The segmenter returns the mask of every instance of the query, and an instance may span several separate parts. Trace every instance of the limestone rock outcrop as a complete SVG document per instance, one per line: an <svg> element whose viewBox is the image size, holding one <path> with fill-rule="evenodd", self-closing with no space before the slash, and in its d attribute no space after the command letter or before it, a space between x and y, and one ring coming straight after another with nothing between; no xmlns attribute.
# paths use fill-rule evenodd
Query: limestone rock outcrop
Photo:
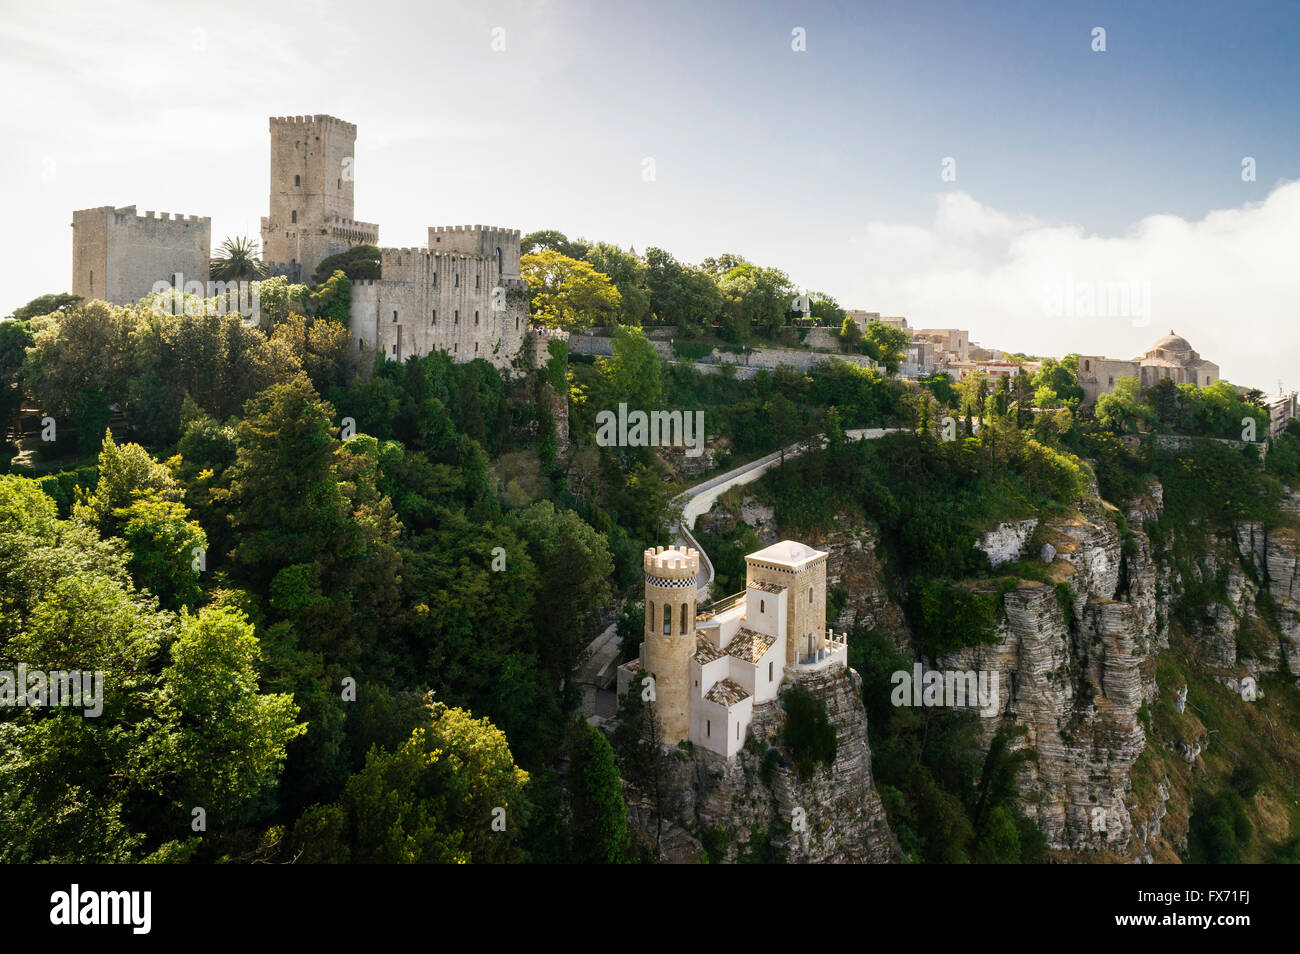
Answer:
<svg viewBox="0 0 1300 954"><path fill-rule="evenodd" d="M681 747L669 756L665 788L674 794L667 816L669 838L658 837L663 860L682 862L699 860L699 853L710 849L710 862L733 862L745 858L803 863L882 863L896 860L896 849L873 778L860 679L854 671L830 668L800 676L797 683L825 700L828 717L837 734L837 753L831 766L818 766L808 780L799 779L780 740L785 717L782 698L755 708L749 743L731 760L701 748ZM659 829L647 794L629 789L632 825L643 842Z"/></svg>

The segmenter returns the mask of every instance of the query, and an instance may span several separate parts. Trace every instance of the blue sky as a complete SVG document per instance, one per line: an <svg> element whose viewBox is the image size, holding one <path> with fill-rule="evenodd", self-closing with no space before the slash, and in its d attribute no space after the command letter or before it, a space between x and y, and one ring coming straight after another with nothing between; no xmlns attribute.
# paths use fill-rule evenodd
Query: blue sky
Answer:
<svg viewBox="0 0 1300 954"><path fill-rule="evenodd" d="M729 250L786 270L799 286L829 292L847 306L908 316L913 324L966 327L983 343L1013 350L1134 355L1172 325L1235 380L1271 388L1280 377L1299 387L1300 197L1300 8L1297 4L753 3L224 3L19 4L4 0L0 45L8 149L1 155L11 222L0 312L70 282L72 209L108 204L213 216L214 238L256 233L268 199L268 115L331 113L358 124L356 216L380 224L383 245L422 245L428 224L484 223L667 248L688 262ZM1148 320L1060 320L1042 313L1040 284L1066 273L1085 280L1147 280L1154 306ZM1240 162L1248 155L1257 163L1256 181L1243 183ZM956 181L939 178L945 156L956 160ZM1106 52L1093 52L1091 31L1106 29ZM806 32L806 51L790 48L795 27ZM505 50L492 50L492 29L504 28ZM646 158L654 159L655 180L641 176Z"/></svg>

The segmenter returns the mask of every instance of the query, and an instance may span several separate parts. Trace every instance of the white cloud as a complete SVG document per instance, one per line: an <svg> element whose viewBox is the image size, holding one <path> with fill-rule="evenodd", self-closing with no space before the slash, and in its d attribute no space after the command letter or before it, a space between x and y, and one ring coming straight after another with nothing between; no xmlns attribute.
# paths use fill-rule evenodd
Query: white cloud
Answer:
<svg viewBox="0 0 1300 954"><path fill-rule="evenodd" d="M857 306L906 317L914 327L967 327L976 341L1006 350L1055 355L1076 351L1125 358L1142 353L1154 339L1172 328L1188 339L1203 356L1220 364L1223 375L1234 382L1273 390L1279 377L1291 388L1300 388L1300 181L1279 185L1264 201L1213 212L1196 222L1165 214L1145 217L1122 236L1093 235L1076 226L1053 225L991 209L963 192L941 195L933 223L926 227L873 222L850 240L857 281L845 297ZM1079 313L1087 299L1077 294L1085 284L1102 291L1108 286L1150 290L1149 320L1135 303L1126 317ZM1074 289L1075 313L1047 306L1049 290Z"/></svg>

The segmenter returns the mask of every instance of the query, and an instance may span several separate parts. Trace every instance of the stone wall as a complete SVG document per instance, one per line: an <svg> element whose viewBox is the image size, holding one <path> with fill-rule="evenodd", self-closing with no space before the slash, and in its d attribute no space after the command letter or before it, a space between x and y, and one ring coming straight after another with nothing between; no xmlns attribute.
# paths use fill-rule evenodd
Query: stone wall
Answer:
<svg viewBox="0 0 1300 954"><path fill-rule="evenodd" d="M207 286L211 249L211 218L149 211L137 216L135 205L117 209L106 206L73 212L73 293L88 300L101 299L119 305L130 304L152 292L154 284L161 281L172 283L176 274L181 273L184 282L196 281Z"/></svg>
<svg viewBox="0 0 1300 954"><path fill-rule="evenodd" d="M382 279L351 283L353 346L358 353L380 349L387 359L402 361L412 355L425 355L437 350L447 351L459 363L481 358L503 371L510 371L529 329L524 282L518 273L518 255L500 265L496 257L477 257L462 253L412 248L381 250ZM514 249L518 251L518 235L516 231Z"/></svg>

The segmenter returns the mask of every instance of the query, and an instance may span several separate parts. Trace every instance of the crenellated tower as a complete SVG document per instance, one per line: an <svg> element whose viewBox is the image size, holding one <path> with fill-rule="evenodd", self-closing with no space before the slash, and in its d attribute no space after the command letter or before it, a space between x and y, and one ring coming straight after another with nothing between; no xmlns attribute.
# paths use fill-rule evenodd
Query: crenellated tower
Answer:
<svg viewBox="0 0 1300 954"><path fill-rule="evenodd" d="M645 576L645 631L642 657L646 673L655 678L655 698L653 708L660 725L662 742L670 746L687 739L690 734L690 660L696 649L696 604L699 551L658 547L644 552L643 561Z"/></svg>
<svg viewBox="0 0 1300 954"><path fill-rule="evenodd" d="M334 117L321 115L274 117L270 119L271 146L269 215L262 219L263 260L295 266L300 280L309 281L321 260L358 244L378 244L378 225L354 221L354 149L358 127Z"/></svg>

